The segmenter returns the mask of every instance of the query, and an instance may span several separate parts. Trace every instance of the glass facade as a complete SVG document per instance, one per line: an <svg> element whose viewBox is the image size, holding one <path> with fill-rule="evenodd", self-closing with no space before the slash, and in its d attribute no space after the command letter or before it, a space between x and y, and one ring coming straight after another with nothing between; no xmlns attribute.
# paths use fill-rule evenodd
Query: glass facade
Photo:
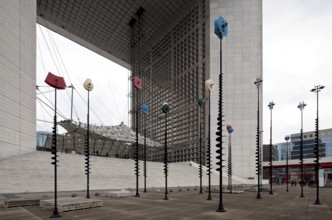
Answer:
<svg viewBox="0 0 332 220"><path fill-rule="evenodd" d="M320 130L319 135L320 136L319 141L319 156L320 158L325 157L332 157L332 129L327 129L323 130ZM314 153L315 141L315 133L316 132L312 131L311 132L307 132L303 133L303 155L304 159L310 158L314 158L315 157ZM291 160L295 160L300 158L300 134L296 133L298 134L293 134L291 135L291 139L289 143L289 159ZM286 160L286 155L287 143L286 142L277 144L278 149L279 153L279 160Z"/></svg>
<svg viewBox="0 0 332 220"><path fill-rule="evenodd" d="M44 148L47 138L47 137L52 135L52 133L51 132L37 131L36 140L36 147L37 149Z"/></svg>
<svg viewBox="0 0 332 220"><path fill-rule="evenodd" d="M314 153L314 149L316 142L314 138L312 139L303 140L303 157L304 159L309 158L313 158L315 157ZM291 159L299 159L300 157L300 138L298 139L292 140L293 147L291 153ZM326 157L326 143L321 139L319 139L319 157Z"/></svg>
<svg viewBox="0 0 332 220"><path fill-rule="evenodd" d="M287 142L283 143L281 143L277 144L278 152L279 152L278 155L278 160L286 160L287 154ZM289 142L288 145L288 156L290 160L291 157L291 152L292 146L292 142Z"/></svg>

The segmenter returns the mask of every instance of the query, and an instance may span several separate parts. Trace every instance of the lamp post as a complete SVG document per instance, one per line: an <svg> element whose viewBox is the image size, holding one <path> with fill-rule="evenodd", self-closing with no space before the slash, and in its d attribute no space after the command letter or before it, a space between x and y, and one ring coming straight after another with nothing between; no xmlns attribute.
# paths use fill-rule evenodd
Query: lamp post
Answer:
<svg viewBox="0 0 332 220"><path fill-rule="evenodd" d="M298 108L300 109L301 113L301 122L300 139L300 156L301 172L301 193L300 197L302 198L304 197L303 193L304 177L304 172L303 155L303 110L306 105L303 101L299 103Z"/></svg>
<svg viewBox="0 0 332 220"><path fill-rule="evenodd" d="M167 102L163 103L162 108L161 108L163 113L165 114L165 138L164 155L164 165L165 183L165 195L164 200L168 200L168 190L167 186L168 184L167 180L168 174L168 160L167 143L167 114L169 113L170 109L170 108Z"/></svg>
<svg viewBox="0 0 332 220"><path fill-rule="evenodd" d="M90 155L89 150L89 132L90 134L89 127L89 92L93 90L94 86L90 79L88 77L83 84L84 88L88 91L88 95L87 112L87 132L85 142L85 153L86 159L85 165L86 163L86 167L87 183L87 194L86 198L90 198L89 191L89 175L90 171L89 156Z"/></svg>
<svg viewBox="0 0 332 220"><path fill-rule="evenodd" d="M320 205L321 204L319 198L319 176L318 174L320 165L319 162L319 95L318 95L321 90L325 88L325 86L319 85L310 90L311 92L315 92L317 96L317 110L316 115L317 113L316 121L315 140L316 144L315 145L314 151L315 157L316 157L314 162L316 162L315 166L315 170L316 188L316 200L314 204L316 205Z"/></svg>
<svg viewBox="0 0 332 220"><path fill-rule="evenodd" d="M270 164L269 169L269 176L270 190L269 194L271 195L273 194L272 185L272 177L273 173L272 160L272 111L275 104L272 100L271 102L269 102L268 106L270 110L270 137L269 154L269 166Z"/></svg>
<svg viewBox="0 0 332 220"><path fill-rule="evenodd" d="M289 187L288 189L289 181L289 167L288 162L289 156L288 158L289 154L289 143L288 141L290 140L290 136L288 135L286 135L284 139L285 139L287 143L286 158L286 180L285 178L287 186L286 192L289 192Z"/></svg>
<svg viewBox="0 0 332 220"><path fill-rule="evenodd" d="M202 131L201 122L201 108L204 103L204 99L203 98L199 98L198 100L199 112L199 171L200 185L200 189L199 194L203 194L202 179L202 144L201 129Z"/></svg>
<svg viewBox="0 0 332 220"><path fill-rule="evenodd" d="M209 91L209 95L208 100L209 105L208 112L209 110L208 123L208 130L207 147L207 166L208 184L208 196L207 200L212 200L211 195L211 131L210 133L211 127L211 93L214 83L211 79L207 79L205 83L205 88L208 93Z"/></svg>
<svg viewBox="0 0 332 220"><path fill-rule="evenodd" d="M231 134L232 134L234 130L231 125L227 125L227 127L226 127L229 134L228 139L228 188L230 192L231 195L232 193L232 158L231 141Z"/></svg>
<svg viewBox="0 0 332 220"><path fill-rule="evenodd" d="M144 156L144 163L143 168L144 170L143 169L144 179L144 191L142 192L147 192L146 187L147 168L146 165L147 156L146 147L146 118L144 117L144 125L143 123L144 129L144 154L143 152ZM143 116L147 116L149 112L149 107L148 105L144 103L142 106L142 111L144 114L145 115Z"/></svg>
<svg viewBox="0 0 332 220"><path fill-rule="evenodd" d="M257 96L258 94L257 111L257 125L256 144L256 166L257 182L257 194L256 199L261 199L260 190L260 184L261 166L261 158L260 135L261 135L260 130L260 87L262 83L262 79L260 78L256 78L256 80L254 83L257 87L257 92L258 90Z"/></svg>
<svg viewBox="0 0 332 220"><path fill-rule="evenodd" d="M217 130L216 134L217 138L216 139L217 156L216 158L218 162L216 163L219 167L215 170L219 171L219 203L218 207L217 212L225 212L225 210L223 206L223 173L222 169L223 167L222 163L223 159L222 160L223 154L222 152L223 148L223 142L222 138L223 138L222 132L223 112L223 84L222 61L222 39L228 35L228 23L224 18L220 16L219 18L214 21L214 31L220 40L220 63L219 86L219 101L218 106L219 114L217 120Z"/></svg>

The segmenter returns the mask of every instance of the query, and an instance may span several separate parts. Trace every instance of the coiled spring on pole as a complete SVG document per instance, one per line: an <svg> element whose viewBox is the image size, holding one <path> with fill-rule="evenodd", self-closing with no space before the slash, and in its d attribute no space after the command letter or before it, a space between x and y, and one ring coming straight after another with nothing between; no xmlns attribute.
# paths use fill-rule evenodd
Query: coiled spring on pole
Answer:
<svg viewBox="0 0 332 220"><path fill-rule="evenodd" d="M258 119L257 121L257 126L256 143L256 173L258 177L261 175L261 160L260 155L261 157L260 152L260 139L259 141L260 137L259 134L260 130L259 125L259 121ZM259 109L257 112L257 118L259 119Z"/></svg>
<svg viewBox="0 0 332 220"><path fill-rule="evenodd" d="M58 155L57 157L57 135L56 131L57 123L57 118L55 113L54 117L52 131L52 141L51 154L53 155L51 159L54 161L50 164L57 166L57 161L58 163L57 159Z"/></svg>
<svg viewBox="0 0 332 220"><path fill-rule="evenodd" d="M87 119L87 128L88 126L87 133L85 143L85 166L86 164L85 169L86 167L85 171L85 174L88 175L89 175L90 171L89 155L89 116Z"/></svg>
<svg viewBox="0 0 332 220"><path fill-rule="evenodd" d="M223 100L222 93L223 87L222 89L223 74L221 73L219 77L219 93L221 97L220 98L218 110L219 112L217 120L217 131L216 133L217 137L216 139L217 143L216 148L217 146L217 152L216 150L217 156L217 163L216 163L219 167L215 170L219 171L224 167L222 164L223 160L224 161L222 158L224 154L222 154L222 148L223 150L222 143L223 143L222 138L222 133L221 129L223 125L223 111L222 106Z"/></svg>
<svg viewBox="0 0 332 220"><path fill-rule="evenodd" d="M315 159L314 162L317 163L319 159L319 123L318 118L316 118L315 123L315 144L316 142L314 149L314 155ZM315 166L315 171L316 169L318 173L318 171L319 167L317 166Z"/></svg>
<svg viewBox="0 0 332 220"><path fill-rule="evenodd" d="M207 173L208 176L211 175L211 144L210 140L211 136L210 131L210 121L211 121L210 119L211 117L209 113L209 121L208 125L209 123L208 128L209 126L208 132L207 147Z"/></svg>

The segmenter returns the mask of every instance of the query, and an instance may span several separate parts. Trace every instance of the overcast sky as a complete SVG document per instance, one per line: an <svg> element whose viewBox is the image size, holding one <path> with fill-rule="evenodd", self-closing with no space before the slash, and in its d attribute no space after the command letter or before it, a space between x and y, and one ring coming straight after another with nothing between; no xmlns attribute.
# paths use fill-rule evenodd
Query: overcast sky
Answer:
<svg viewBox="0 0 332 220"><path fill-rule="evenodd" d="M332 0L263 0L263 131L263 144L269 143L270 111L267 106L270 100L275 103L273 111L273 143L283 142L285 135L300 132L300 111L297 107L300 101L304 101L307 105L304 111L304 131L311 131L315 129L316 107L316 95L309 91L316 85L326 85L319 95L320 129L332 128L332 122L329 117L332 110L332 76ZM87 96L82 84L86 78L91 78L95 87L90 96L90 105L95 113L91 112L90 121L97 124L114 125L123 122L128 123L128 70L38 25L37 26L37 85L45 86L44 82L47 72L52 72L57 75L63 75L68 85L73 84L75 88L74 95L74 108L73 119L77 121L86 122L86 106L84 102ZM70 103L71 89L58 92L58 110L70 119ZM52 121L53 113L44 109L49 108L37 101L37 120ZM53 93L47 88L41 86L40 90L43 95L37 91L37 97L46 102L54 102ZM36 130L51 130L52 124L38 121ZM51 55L49 51L52 51L53 59Z"/></svg>

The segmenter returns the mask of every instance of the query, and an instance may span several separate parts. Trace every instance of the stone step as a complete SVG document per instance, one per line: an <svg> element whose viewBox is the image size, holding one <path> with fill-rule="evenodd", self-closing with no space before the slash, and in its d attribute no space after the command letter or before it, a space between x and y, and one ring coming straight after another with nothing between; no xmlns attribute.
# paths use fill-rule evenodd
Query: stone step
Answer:
<svg viewBox="0 0 332 220"><path fill-rule="evenodd" d="M57 205L59 213L60 212L70 211L84 209L94 208L103 206L103 200L97 199L91 199L79 197L76 197L72 198L59 198L57 201ZM50 199L46 200L41 200L40 203L40 207L47 209L53 209L54 207L54 199Z"/></svg>
<svg viewBox="0 0 332 220"><path fill-rule="evenodd" d="M17 198L13 199L8 199L4 201L4 206L7 208L15 207L30 206L36 206L40 204L40 199L30 199L32 198L28 199L20 198Z"/></svg>

